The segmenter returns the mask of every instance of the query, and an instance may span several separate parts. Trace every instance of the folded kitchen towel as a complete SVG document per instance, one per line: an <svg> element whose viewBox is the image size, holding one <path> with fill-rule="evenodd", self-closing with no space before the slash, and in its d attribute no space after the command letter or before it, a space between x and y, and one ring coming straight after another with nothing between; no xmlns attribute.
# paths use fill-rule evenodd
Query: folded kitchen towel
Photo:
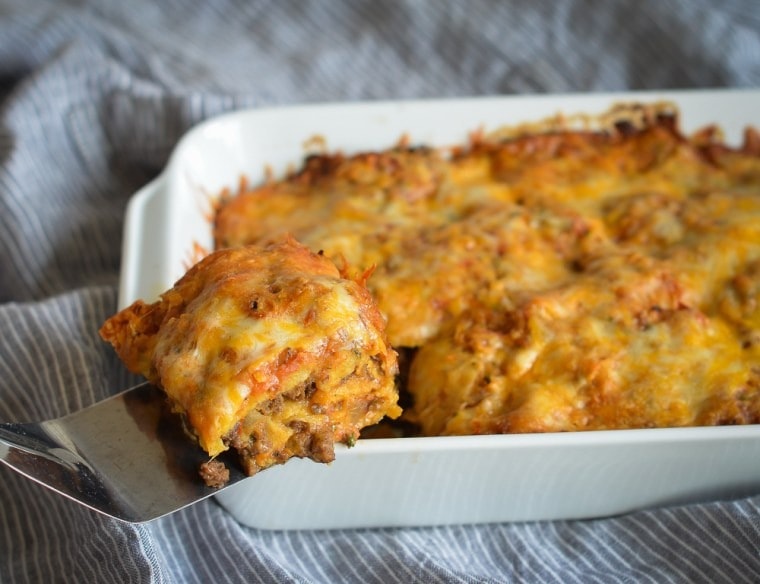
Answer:
<svg viewBox="0 0 760 584"><path fill-rule="evenodd" d="M196 122L237 108L326 101L666 88L760 86L760 11L754 1L673 1L609 2L536 0L512 2L437 0L274 1L178 0L163 2L4 0L0 4L0 421L36 421L69 413L137 383L97 335L98 326L115 310L124 208L130 195L159 174L181 135ZM635 512L616 518L512 524L328 531L272 532L242 527L212 499L147 525L126 525L90 512L0 467L0 582L756 582L760 577L760 494L739 499Z"/></svg>

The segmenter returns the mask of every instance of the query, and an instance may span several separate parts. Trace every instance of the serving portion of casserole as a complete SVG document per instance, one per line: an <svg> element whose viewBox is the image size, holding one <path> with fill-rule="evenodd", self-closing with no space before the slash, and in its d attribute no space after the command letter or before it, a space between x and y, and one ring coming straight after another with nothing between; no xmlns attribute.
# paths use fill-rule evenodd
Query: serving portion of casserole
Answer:
<svg viewBox="0 0 760 584"><path fill-rule="evenodd" d="M229 448L236 450L246 473L251 474L295 456L326 462L334 460L334 442L354 443L361 429L387 416L394 418L401 413L394 381L398 369L396 353L387 342L384 331L385 323L364 284L363 276L347 279L325 255L314 253L287 237L270 243L220 250L201 260L154 304L137 301L109 319L100 330L103 338L111 343L130 370L141 374L165 391L174 410L185 417L188 429L212 458ZM212 462L200 470L209 484L219 486L225 482L225 469Z"/></svg>
<svg viewBox="0 0 760 584"><path fill-rule="evenodd" d="M366 284L386 319L389 343L409 357L411 364L403 382L412 400L404 415L426 435L556 431L750 423L760 421L760 135L748 128L742 147L726 147L717 128L707 128L689 137L682 133L672 105L631 105L618 107L598 117L562 118L488 135L475 133L468 144L442 149L401 145L384 151L313 156L288 177L248 188L222 200L214 221L217 248L264 243L288 233L309 248L363 273L373 270Z"/></svg>

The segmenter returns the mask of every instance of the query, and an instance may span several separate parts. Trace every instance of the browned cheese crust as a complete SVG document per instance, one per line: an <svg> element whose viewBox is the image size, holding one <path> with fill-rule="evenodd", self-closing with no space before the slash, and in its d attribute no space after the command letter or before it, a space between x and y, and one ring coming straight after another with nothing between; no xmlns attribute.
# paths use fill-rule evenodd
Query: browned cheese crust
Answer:
<svg viewBox="0 0 760 584"><path fill-rule="evenodd" d="M337 154L308 158L301 170L284 179L249 188L223 201L216 216L215 235L218 248L265 241L287 232L312 249L361 269L376 268L367 284L388 322L388 338L395 347L415 349L407 383L414 402L404 415L428 435L552 431L752 423L760 422L760 137L748 128L742 148L728 148L714 127L686 137L679 129L674 108L631 106L603 115L604 127L570 128L558 121L552 126L477 137L453 150L398 148L349 156Z"/></svg>

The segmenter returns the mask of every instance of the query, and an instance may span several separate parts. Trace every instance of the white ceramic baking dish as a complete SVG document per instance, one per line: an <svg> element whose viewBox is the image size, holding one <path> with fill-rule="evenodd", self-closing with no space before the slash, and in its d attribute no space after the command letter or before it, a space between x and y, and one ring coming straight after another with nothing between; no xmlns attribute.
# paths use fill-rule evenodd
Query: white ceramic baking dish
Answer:
<svg viewBox="0 0 760 584"><path fill-rule="evenodd" d="M551 434L361 440L350 450L338 444L335 463L324 465L299 459L263 472L220 493L217 500L242 523L259 528L292 529L422 525L595 517L619 514L640 508L760 493L760 426L657 429ZM685 131L716 122L724 129L727 141L737 143L746 124L760 125L757 115L760 90L703 91L473 98L465 99L319 105L240 111L209 120L189 132L179 143L162 175L134 196L127 209L119 302L122 307L138 298L153 300L183 274L199 249L213 246L208 213L213 199L224 187L235 189L242 174L255 184L272 171L276 176L299 164L318 135L330 150L353 151L391 147L405 134L413 144L448 145L463 142L470 132L545 118L560 113L601 113L617 102L670 100L679 106Z"/></svg>

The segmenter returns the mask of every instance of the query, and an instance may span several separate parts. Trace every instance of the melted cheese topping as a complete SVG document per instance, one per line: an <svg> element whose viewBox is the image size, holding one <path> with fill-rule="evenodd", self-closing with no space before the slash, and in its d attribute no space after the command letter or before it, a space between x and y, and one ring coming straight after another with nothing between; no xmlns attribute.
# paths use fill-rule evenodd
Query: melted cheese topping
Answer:
<svg viewBox="0 0 760 584"><path fill-rule="evenodd" d="M733 151L720 143L713 128L687 138L679 132L674 118L649 115L643 109L637 127L618 122L608 132L562 131L509 136L504 140L479 139L450 153L426 148L310 158L298 174L243 192L222 204L215 225L218 247L265 241L286 232L337 261L344 259L361 270L375 267L368 286L388 321L387 335L395 347L415 349L407 385L414 402L405 415L427 434L545 431L760 422L760 135L748 129L744 146Z"/></svg>

